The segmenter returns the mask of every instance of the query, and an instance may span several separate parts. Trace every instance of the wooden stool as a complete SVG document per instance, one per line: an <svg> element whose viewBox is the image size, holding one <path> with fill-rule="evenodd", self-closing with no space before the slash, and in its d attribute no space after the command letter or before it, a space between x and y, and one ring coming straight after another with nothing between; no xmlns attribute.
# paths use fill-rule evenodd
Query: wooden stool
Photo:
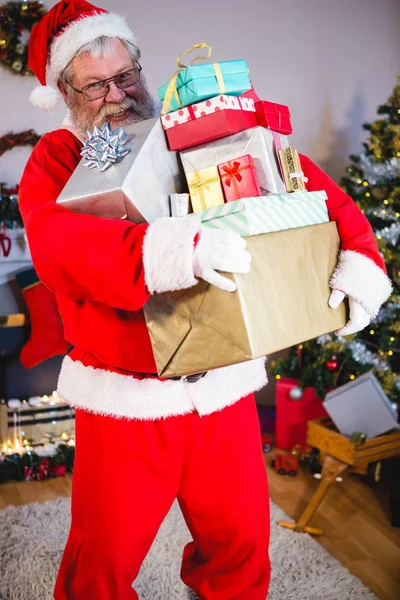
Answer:
<svg viewBox="0 0 400 600"><path fill-rule="evenodd" d="M314 535L323 535L323 530L308 525L332 484L336 482L337 477L345 473L355 473L369 476L377 480L380 470L380 461L400 454L400 430L373 438L360 445L356 445L348 438L338 432L330 418L323 418L308 422L307 443L320 451L320 459L323 464L320 484L299 520L294 523L279 520L278 525L291 529L297 532L305 532Z"/></svg>

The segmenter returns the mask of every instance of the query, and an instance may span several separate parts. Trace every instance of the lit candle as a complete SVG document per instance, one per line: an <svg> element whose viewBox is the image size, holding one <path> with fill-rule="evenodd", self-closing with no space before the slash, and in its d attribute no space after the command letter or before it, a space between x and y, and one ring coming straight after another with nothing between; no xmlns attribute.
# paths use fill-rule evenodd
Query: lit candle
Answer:
<svg viewBox="0 0 400 600"><path fill-rule="evenodd" d="M14 453L18 453L20 454L22 450L22 447L18 438L15 438L14 441Z"/></svg>

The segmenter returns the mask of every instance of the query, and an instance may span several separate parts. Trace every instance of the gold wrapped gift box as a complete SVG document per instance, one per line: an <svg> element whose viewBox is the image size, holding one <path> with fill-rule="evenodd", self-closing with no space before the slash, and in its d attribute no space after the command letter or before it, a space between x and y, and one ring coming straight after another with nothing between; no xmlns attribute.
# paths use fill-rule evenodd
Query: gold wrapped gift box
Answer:
<svg viewBox="0 0 400 600"><path fill-rule="evenodd" d="M336 310L329 308L328 301L330 292L329 281L336 264L340 245L336 224L333 222L254 236L247 238L248 248L252 255L252 267L250 273L243 275L227 275L237 283L237 292L229 294L202 281L194 288L152 296L145 306L144 310L158 372L163 377L182 376L242 362L269 354L335 330L343 326L346 321L346 307L343 302Z"/></svg>

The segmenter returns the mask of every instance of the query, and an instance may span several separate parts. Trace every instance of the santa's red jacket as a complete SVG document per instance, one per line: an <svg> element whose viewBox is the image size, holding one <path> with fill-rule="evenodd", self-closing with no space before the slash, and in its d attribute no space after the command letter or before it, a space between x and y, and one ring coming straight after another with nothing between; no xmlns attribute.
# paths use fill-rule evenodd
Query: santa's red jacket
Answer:
<svg viewBox="0 0 400 600"><path fill-rule="evenodd" d="M150 295L173 289L184 289L196 284L192 264L193 241L199 229L196 221L183 219L160 219L151 225L126 222L73 213L55 202L80 159L81 141L68 129L61 128L45 135L35 147L25 169L20 185L19 202L35 269L46 286L55 292L64 325L65 337L75 347L64 360L59 379L58 392L71 405L98 413L130 418L151 419L187 413L196 410L201 414L208 414L234 403L242 397L264 386L266 382L264 359L257 360L212 371L195 383L157 379L154 359L142 309ZM380 305L390 296L391 286L369 222L354 202L322 171L307 157L301 155L301 164L308 181L307 190L326 190L328 197L327 203L330 219L336 221L341 239L342 251L331 285L359 301L371 316L377 315Z"/></svg>

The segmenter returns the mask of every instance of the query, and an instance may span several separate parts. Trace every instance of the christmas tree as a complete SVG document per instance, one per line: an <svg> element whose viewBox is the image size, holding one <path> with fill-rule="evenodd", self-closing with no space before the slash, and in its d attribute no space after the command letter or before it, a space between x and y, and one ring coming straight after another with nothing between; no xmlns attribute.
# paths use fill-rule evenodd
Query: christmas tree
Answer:
<svg viewBox="0 0 400 600"><path fill-rule="evenodd" d="M400 251L398 242L400 234L400 75L397 84L387 103L378 108L379 119L362 127L369 132L362 154L349 156L351 161L340 185L356 202L371 223L381 252L384 258L389 276L392 280L394 291L387 303L382 307L378 316L366 329L352 336L341 337L334 334L326 335L292 348L287 359L272 363L272 371L276 378L289 377L298 379L302 387L313 386L320 397L324 397L327 390L340 386L370 370L374 372L391 401L400 405Z"/></svg>

